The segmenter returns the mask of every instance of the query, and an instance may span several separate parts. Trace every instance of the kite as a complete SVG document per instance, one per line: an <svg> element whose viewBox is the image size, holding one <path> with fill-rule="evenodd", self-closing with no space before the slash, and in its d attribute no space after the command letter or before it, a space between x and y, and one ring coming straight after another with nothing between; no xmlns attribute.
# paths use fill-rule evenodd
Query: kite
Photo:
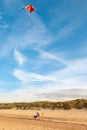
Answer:
<svg viewBox="0 0 87 130"><path fill-rule="evenodd" d="M26 8L26 10L31 13L36 10L35 9L32 5L28 5L24 7Z"/></svg>
<svg viewBox="0 0 87 130"><path fill-rule="evenodd" d="M29 13L33 13L31 12L36 11L39 15L41 14L37 11L36 10L34 6L30 4L31 5L28 5L19 10L20 11L24 9L26 9Z"/></svg>

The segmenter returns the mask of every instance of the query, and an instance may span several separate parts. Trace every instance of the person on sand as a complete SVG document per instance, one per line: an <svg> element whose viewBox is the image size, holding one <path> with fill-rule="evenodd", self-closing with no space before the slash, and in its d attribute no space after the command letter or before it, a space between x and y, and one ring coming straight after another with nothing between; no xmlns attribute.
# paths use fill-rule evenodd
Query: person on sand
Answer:
<svg viewBox="0 0 87 130"><path fill-rule="evenodd" d="M40 117L40 113L38 112L36 113L37 117Z"/></svg>
<svg viewBox="0 0 87 130"><path fill-rule="evenodd" d="M34 120L36 118L40 118L40 113L38 111L34 116Z"/></svg>

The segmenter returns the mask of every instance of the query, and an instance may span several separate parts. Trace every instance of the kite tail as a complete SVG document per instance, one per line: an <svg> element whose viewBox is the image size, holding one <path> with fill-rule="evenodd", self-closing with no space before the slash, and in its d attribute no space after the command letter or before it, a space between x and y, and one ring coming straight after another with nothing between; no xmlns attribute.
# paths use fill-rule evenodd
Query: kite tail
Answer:
<svg viewBox="0 0 87 130"><path fill-rule="evenodd" d="M23 10L24 10L25 7L24 7L19 10L17 11L20 12Z"/></svg>

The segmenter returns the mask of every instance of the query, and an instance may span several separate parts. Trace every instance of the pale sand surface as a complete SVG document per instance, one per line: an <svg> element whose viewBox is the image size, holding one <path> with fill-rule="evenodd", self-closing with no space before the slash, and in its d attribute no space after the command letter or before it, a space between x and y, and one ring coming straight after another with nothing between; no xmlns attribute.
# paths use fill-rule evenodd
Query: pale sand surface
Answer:
<svg viewBox="0 0 87 130"><path fill-rule="evenodd" d="M75 109L71 110L42 110L44 109L40 110L18 110L13 109L9 110L0 110L0 130L87 130L87 110L73 110ZM33 116L37 111L41 114L41 118L37 120L35 119L34 121Z"/></svg>

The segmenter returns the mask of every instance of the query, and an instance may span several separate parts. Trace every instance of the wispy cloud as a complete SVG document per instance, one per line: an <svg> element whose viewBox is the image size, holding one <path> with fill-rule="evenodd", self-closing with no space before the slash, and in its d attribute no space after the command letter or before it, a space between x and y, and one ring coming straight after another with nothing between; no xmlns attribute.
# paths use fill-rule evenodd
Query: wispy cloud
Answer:
<svg viewBox="0 0 87 130"><path fill-rule="evenodd" d="M83 58L81 59L73 60L68 62L68 66L62 70L61 69L58 73L64 74L60 76L65 76L63 75L68 76L65 74L70 74L70 75L74 73L75 74L85 73L83 74L87 73L87 65L86 67L87 62L87 58Z"/></svg>
<svg viewBox="0 0 87 130"><path fill-rule="evenodd" d="M0 15L0 27L1 29L5 29L9 28L9 25L5 20L3 16L4 15Z"/></svg>
<svg viewBox="0 0 87 130"><path fill-rule="evenodd" d="M50 74L44 75L40 74L31 72L26 72L22 70L16 69L14 70L13 75L21 81L21 85L24 86L25 86L25 90L26 88L26 86L30 88L31 85L31 90L33 85L34 86L36 86L32 89L34 90L35 87L37 89L37 92L39 90L43 92L43 91L47 90L48 92L51 91L60 89L69 88L81 88L83 84L83 88L86 88L87 84L86 80L85 82L86 77L85 75L87 72L87 68L85 64L86 64L87 60L87 59L80 59L79 61L79 59L76 61L71 61L69 62L69 66L67 66L61 70L57 70L53 72L48 73ZM38 82L39 85L40 82L40 87L38 86L36 82ZM36 83L36 85L34 84ZM29 85L30 83L30 86Z"/></svg>
<svg viewBox="0 0 87 130"><path fill-rule="evenodd" d="M70 1L66 0L68 1L63 2L60 6L59 8L55 8L54 13L55 17L56 18L52 20L50 24L51 28L55 28L56 27L57 29L55 33L55 35L53 39L55 42L56 40L59 41L63 38L66 38L74 34L75 34L76 30L82 26L80 25L83 25L86 20L87 22L87 5L85 4L84 8L83 5L80 5L80 1ZM77 9L77 4L81 6L78 8ZM71 7L67 8L67 5ZM58 15L56 15L56 12L58 12ZM73 7L74 9L72 12ZM82 2L85 3L85 2L86 1ZM72 4L73 3L75 4Z"/></svg>
<svg viewBox="0 0 87 130"><path fill-rule="evenodd" d="M25 20L23 20L23 18L24 16L22 16L15 21L15 22L11 27L12 32L10 33L9 34L6 40L6 44L5 42L2 47L1 53L1 55L3 51L4 55L3 53L4 56L13 51L13 48L18 48L20 51L20 48L28 48L26 47L34 48L38 48L40 46L44 46L44 45L49 43L51 38L51 34L48 29L47 29L45 25L36 14L32 14L32 16L26 16L30 14L28 14L26 15L25 14Z"/></svg>
<svg viewBox="0 0 87 130"><path fill-rule="evenodd" d="M21 64L25 63L26 59L25 56L15 49L14 54L14 56L19 65L23 65Z"/></svg>
<svg viewBox="0 0 87 130"><path fill-rule="evenodd" d="M79 17L75 19L67 25L59 30L55 38L55 40L56 40L69 36L73 33L74 33L76 29L77 29L81 26L84 21L82 16L79 16Z"/></svg>
<svg viewBox="0 0 87 130"><path fill-rule="evenodd" d="M68 65L67 61L60 56L56 56L55 54L44 51L45 50L38 49L39 53L40 51L40 56L43 61L43 59L47 59L51 60L52 59L56 61L60 62L65 65Z"/></svg>
<svg viewBox="0 0 87 130"><path fill-rule="evenodd" d="M24 83L26 83L30 82L30 83L38 81L40 82L41 81L55 81L55 79L53 77L39 74L37 73L29 72L25 72L22 70L15 69L13 73L13 75L17 77L18 79Z"/></svg>
<svg viewBox="0 0 87 130"><path fill-rule="evenodd" d="M87 91L87 83L85 77L85 73L87 73L87 68L86 63L87 65L87 59L85 58L83 59L79 59L71 61L68 62L69 66L66 66L66 68L61 70L55 71L49 74L45 75L40 74L31 72L26 72L22 70L18 69L15 69L13 73L13 77L14 75L20 82L20 88L16 89L10 93L10 91L8 94L5 93L8 93L2 90L0 97L1 95L1 102L5 102L5 101L9 102L20 101L29 101L46 100L65 100L77 98L86 97L85 91L84 90L83 94L78 94L78 95L75 93L76 91L69 95L70 91L71 92L73 91L69 89L76 88L77 88L78 92L80 88L81 90L83 85L83 90L86 89ZM63 91L56 91L60 89L60 90L63 89ZM43 83L39 85L40 82L44 82ZM68 89L70 90L69 91L64 89ZM4 95L4 99L3 97L2 95ZM38 84L36 83L37 81L38 83ZM67 96L65 95L68 94ZM6 96L7 94L8 96ZM82 93L82 90L81 91ZM12 98L9 98L10 97Z"/></svg>

